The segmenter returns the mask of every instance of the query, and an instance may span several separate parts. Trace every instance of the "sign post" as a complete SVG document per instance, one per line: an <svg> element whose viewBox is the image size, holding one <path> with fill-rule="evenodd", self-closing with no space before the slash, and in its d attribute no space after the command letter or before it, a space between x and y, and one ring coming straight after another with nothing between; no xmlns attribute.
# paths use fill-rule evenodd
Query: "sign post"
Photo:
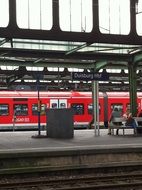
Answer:
<svg viewBox="0 0 142 190"><path fill-rule="evenodd" d="M92 81L104 81L109 80L109 74L105 72L99 73L95 73L89 72L91 73L87 72L73 72L72 75L72 80L77 80Z"/></svg>
<svg viewBox="0 0 142 190"><path fill-rule="evenodd" d="M92 92L93 96L92 95L93 103L93 113L94 115L93 114L94 121L93 125L94 123L94 130L95 136L100 136L99 123L99 86L98 81L94 81L92 82L92 86L93 94Z"/></svg>
<svg viewBox="0 0 142 190"><path fill-rule="evenodd" d="M38 118L38 133L37 137L41 137L41 122L40 124L41 121L41 117L40 119L41 114L40 111L41 113L41 108L40 93L40 80L43 79L43 74L39 73L40 72L35 72L33 76L33 78L35 78L37 82L37 106L38 116L37 114Z"/></svg>
<svg viewBox="0 0 142 190"><path fill-rule="evenodd" d="M37 76L37 85L38 99L38 107L37 105L38 109L38 135L40 136L41 135L41 131L40 118L41 105L40 104L40 99L39 86L39 79Z"/></svg>
<svg viewBox="0 0 142 190"><path fill-rule="evenodd" d="M99 136L100 135L99 124L99 85L98 81L104 81L109 80L109 74L105 72L100 73L90 72L73 72L72 75L72 80L77 80L82 81L80 80L87 81L92 81L92 92L93 108L93 112L94 116L93 114L94 128L95 136Z"/></svg>

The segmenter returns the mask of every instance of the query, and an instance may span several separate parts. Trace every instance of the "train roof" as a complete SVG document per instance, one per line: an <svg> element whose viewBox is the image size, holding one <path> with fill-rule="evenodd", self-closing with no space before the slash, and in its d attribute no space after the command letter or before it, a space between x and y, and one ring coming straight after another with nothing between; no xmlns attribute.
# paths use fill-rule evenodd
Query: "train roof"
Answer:
<svg viewBox="0 0 142 190"><path fill-rule="evenodd" d="M92 96L92 92L86 92L70 91L65 91L67 92L59 91L42 91L38 94L40 94L40 97L90 97ZM1 99L2 97L5 98L3 97L8 98L21 97L37 97L38 95L37 91L0 91L0 95ZM105 93L99 92L99 96L102 97L106 95L106 96L111 97L129 97L129 92L107 92ZM137 93L138 96L142 96L142 93L140 92Z"/></svg>

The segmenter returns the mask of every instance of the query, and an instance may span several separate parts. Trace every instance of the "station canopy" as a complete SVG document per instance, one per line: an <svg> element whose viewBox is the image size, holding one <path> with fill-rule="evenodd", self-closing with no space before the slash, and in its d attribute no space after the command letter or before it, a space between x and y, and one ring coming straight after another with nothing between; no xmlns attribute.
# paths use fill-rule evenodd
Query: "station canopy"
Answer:
<svg viewBox="0 0 142 190"><path fill-rule="evenodd" d="M72 72L106 72L110 73L109 81L100 81L99 86L101 91L129 91L128 72L128 68L129 64L133 64L137 65L138 87L137 91L141 91L141 83L142 57L141 53L142 35L141 21L142 19L142 0L113 0L39 0L0 0L0 89L32 90L36 90L37 75L40 77L40 90L81 90L86 91L91 90L91 85L92 81L73 81L71 75Z"/></svg>

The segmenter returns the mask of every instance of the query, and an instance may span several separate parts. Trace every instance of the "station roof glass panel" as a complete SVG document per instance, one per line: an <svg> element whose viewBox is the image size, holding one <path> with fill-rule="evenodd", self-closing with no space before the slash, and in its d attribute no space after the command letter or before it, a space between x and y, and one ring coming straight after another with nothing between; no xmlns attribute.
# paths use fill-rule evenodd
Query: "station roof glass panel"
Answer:
<svg viewBox="0 0 142 190"><path fill-rule="evenodd" d="M92 26L93 21L92 8L92 0L76 0L78 1L72 0L59 0L59 13L60 19L59 17L61 30L66 31L86 32L91 32L93 25Z"/></svg>
<svg viewBox="0 0 142 190"><path fill-rule="evenodd" d="M0 27L7 27L9 22L9 3L8 2L10 1L6 0L0 0Z"/></svg>
<svg viewBox="0 0 142 190"><path fill-rule="evenodd" d="M99 0L99 26L100 30L102 33L115 34L129 34L130 30L130 1L128 0L107 0Z"/></svg>
<svg viewBox="0 0 142 190"><path fill-rule="evenodd" d="M17 23L19 28L32 29L50 30L52 27L52 0L16 0L16 5L17 19Z"/></svg>
<svg viewBox="0 0 142 190"><path fill-rule="evenodd" d="M142 36L142 29L141 25L142 21L142 0L139 0L136 8L136 26L138 35Z"/></svg>

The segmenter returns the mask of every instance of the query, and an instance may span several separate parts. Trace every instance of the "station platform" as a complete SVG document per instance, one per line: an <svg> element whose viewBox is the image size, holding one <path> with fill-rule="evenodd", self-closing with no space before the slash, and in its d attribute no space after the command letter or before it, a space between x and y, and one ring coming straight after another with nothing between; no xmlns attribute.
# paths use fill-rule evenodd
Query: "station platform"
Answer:
<svg viewBox="0 0 142 190"><path fill-rule="evenodd" d="M60 139L50 138L46 137L46 132L47 131L41 131L41 135L45 136L44 138L33 138L33 137L38 135L38 131L20 131L0 132L0 152L27 151L42 150L46 151L47 150L53 151L62 150L69 150L90 149L101 149L116 148L114 149L121 148L122 148L142 147L142 136L137 136L133 135L133 131L132 129L128 130L124 136L122 135L122 131L119 132L119 136L115 135L108 135L108 130L106 129L100 129L100 135L95 135L95 130L93 129L88 129L90 130L84 129L86 130L74 130L74 137L70 139L64 139L58 138Z"/></svg>
<svg viewBox="0 0 142 190"><path fill-rule="evenodd" d="M120 130L120 136L114 135L108 135L108 129L100 129L100 135L96 137L94 128L90 130L84 129L86 130L74 130L74 137L69 139L62 139L48 138L46 135L46 131L41 131L42 138L36 138L38 135L38 131L30 131L26 132L22 131L0 132L0 174L24 172L38 171L42 172L46 170L47 171L66 170L83 169L85 168L90 170L90 168L106 168L114 166L128 166L138 167L142 166L142 136L135 136L132 129L129 130L128 129L124 136Z"/></svg>

